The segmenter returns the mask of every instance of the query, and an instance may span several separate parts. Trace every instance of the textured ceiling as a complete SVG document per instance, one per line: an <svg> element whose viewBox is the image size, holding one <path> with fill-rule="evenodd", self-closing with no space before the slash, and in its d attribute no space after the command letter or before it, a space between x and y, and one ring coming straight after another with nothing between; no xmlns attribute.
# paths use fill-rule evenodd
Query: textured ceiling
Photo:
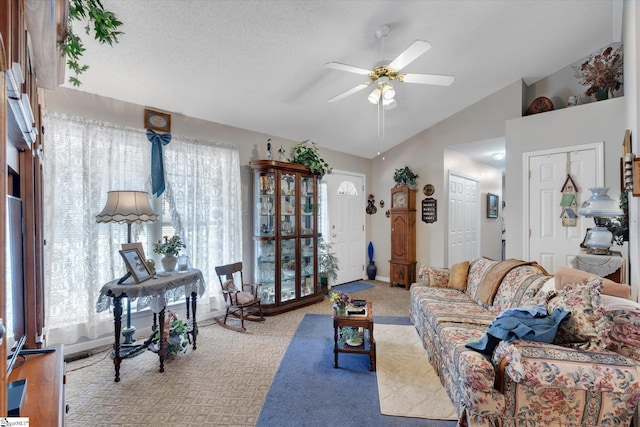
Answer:
<svg viewBox="0 0 640 427"><path fill-rule="evenodd" d="M304 1L102 0L106 8L115 12L124 25L120 42L109 48L86 38L87 50L83 58L90 68L82 77L81 90L166 111L233 126L296 141L310 139L323 147L371 158L521 78L531 84L620 38L621 6L620 0L556 1ZM374 31L383 24L391 26L391 33L384 40L384 57L392 59L418 38L432 43L432 49L405 68L405 72L455 75L455 83L446 87L395 82L398 107L386 112L384 138L378 136L377 108L366 100L370 89L330 104L326 100L364 81L367 77L326 68L325 63L335 61L369 69L382 58L381 44Z"/></svg>

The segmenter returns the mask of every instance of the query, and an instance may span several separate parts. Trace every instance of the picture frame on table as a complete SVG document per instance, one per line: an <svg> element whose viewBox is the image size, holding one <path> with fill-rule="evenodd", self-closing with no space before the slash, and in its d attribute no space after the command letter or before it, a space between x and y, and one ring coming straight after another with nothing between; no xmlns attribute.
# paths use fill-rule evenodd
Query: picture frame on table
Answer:
<svg viewBox="0 0 640 427"><path fill-rule="evenodd" d="M125 243L121 244L121 249L123 250L130 249L134 248L137 249L141 256L142 260L146 262L146 256L141 242L135 242L133 243Z"/></svg>
<svg viewBox="0 0 640 427"><path fill-rule="evenodd" d="M171 132L171 116L170 114L157 111L145 108L144 113L144 124L145 128L150 129L157 131L169 133Z"/></svg>
<svg viewBox="0 0 640 427"><path fill-rule="evenodd" d="M153 275L144 259L144 257L135 246L131 248L125 249L119 251L125 263L127 270L130 274L136 283L141 283L152 278Z"/></svg>
<svg viewBox="0 0 640 427"><path fill-rule="evenodd" d="M487 212L486 214L487 218L498 218L498 216L499 196L491 193L487 193Z"/></svg>

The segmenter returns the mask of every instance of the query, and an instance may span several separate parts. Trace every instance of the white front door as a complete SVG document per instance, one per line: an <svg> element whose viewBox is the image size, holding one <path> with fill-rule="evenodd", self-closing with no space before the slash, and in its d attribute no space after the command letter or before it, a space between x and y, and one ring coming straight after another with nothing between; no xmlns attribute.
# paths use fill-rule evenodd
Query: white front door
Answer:
<svg viewBox="0 0 640 427"><path fill-rule="evenodd" d="M449 172L449 190L448 247L448 266L450 267L455 264L467 260L476 259L479 255L479 209L478 181L461 176L453 172Z"/></svg>
<svg viewBox="0 0 640 427"><path fill-rule="evenodd" d="M332 248L339 261L339 268L336 283L329 283L333 285L364 279L365 270L365 252L366 254L364 225L365 213L364 182L364 176L347 172L335 172L325 175L323 179L327 186L326 196L328 217L326 221L327 229L323 231L324 240L333 244Z"/></svg>
<svg viewBox="0 0 640 427"><path fill-rule="evenodd" d="M562 211L560 204L562 196L561 190L569 173L577 187L577 206L590 197L589 188L603 185L603 159L596 145L592 144L586 146L565 148L544 154L530 153L525 154L525 159L528 158L529 174L528 202L529 206L529 254L527 259L536 261L546 269L549 274L553 274L558 267L571 266L571 261L580 250L580 245L584 238L586 229L594 226L592 219L578 216L576 226L563 226L561 217Z"/></svg>

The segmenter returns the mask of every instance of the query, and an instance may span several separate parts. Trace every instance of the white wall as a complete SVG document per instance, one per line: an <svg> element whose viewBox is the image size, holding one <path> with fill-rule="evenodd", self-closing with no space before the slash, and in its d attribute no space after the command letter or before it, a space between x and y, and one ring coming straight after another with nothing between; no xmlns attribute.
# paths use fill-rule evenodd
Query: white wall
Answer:
<svg viewBox="0 0 640 427"><path fill-rule="evenodd" d="M436 191L432 197L438 201L438 221L430 225L417 220L417 256L418 264L423 263L435 266L445 266L447 249L446 240L448 210L447 205L447 194L448 170L445 164L445 150L448 146L491 139L504 136L504 124L507 119L521 116L523 89L521 81L517 81L415 136L372 160L371 171L368 182L369 192L375 195L376 200L381 199L388 203L390 191L394 184L393 177L394 170L407 165L419 174L417 206L424 197L421 191L424 185L429 183L435 186ZM377 214L368 216L367 221L370 239L376 249L376 262L379 276L389 277L390 235L390 224L383 211L379 210Z"/></svg>
<svg viewBox="0 0 640 427"><path fill-rule="evenodd" d="M506 225L506 257L511 258L522 258L524 253L523 244L525 232L522 218L528 213L523 212L523 189L525 184L523 180L523 153L604 141L604 159L605 167L604 180L605 186L611 187L610 196L615 197L619 195L620 185L619 162L622 152L622 144L626 127L625 112L626 99L622 97L509 120L506 124L506 144L505 195L508 205L505 215Z"/></svg>

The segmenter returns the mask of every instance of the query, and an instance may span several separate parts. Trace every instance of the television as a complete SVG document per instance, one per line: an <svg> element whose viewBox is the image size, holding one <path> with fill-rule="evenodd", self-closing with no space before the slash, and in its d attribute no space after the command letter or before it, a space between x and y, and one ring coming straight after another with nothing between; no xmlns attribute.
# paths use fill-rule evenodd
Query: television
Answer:
<svg viewBox="0 0 640 427"><path fill-rule="evenodd" d="M26 341L26 312L23 243L23 204L21 199L11 196L7 196L6 243L6 287L5 291L6 299L6 322L5 326L8 352L6 369L8 377Z"/></svg>

